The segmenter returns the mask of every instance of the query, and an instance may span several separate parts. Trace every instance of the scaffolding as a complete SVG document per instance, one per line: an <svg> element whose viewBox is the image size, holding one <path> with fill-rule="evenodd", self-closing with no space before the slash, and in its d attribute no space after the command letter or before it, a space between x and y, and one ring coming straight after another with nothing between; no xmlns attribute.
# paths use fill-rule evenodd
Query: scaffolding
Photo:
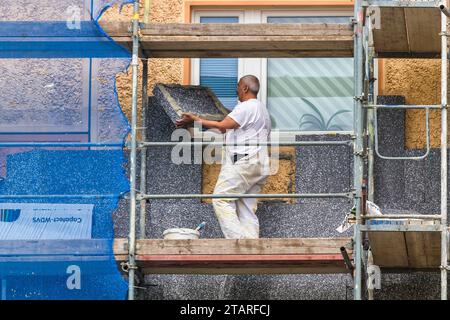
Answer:
<svg viewBox="0 0 450 320"><path fill-rule="evenodd" d="M428 266L439 268L441 273L441 299L447 299L448 243L447 198L447 47L447 20L450 15L446 1L354 0L354 17L349 24L245 25L219 25L214 27L198 24L144 25L139 22L139 1L134 1L131 38L128 25L105 25L104 29L117 42L132 50L132 94L131 139L127 145L130 150L129 239L115 239L115 255L128 275L128 299L136 299L136 279L141 277L140 268L146 273L188 272L199 273L212 273L211 268L219 267L228 272L265 273L275 272L286 273L351 273L354 281L354 300L363 299L363 277L371 279L374 267L390 268L386 265L376 265L377 246L365 240L369 237L389 239L389 235L408 234L427 234L437 241L435 235L440 235L440 250L429 254L439 256L439 263ZM354 57L354 121L351 139L347 141L299 141L287 143L271 142L258 145L301 146L343 145L353 149L353 189L347 193L265 194L234 194L226 195L204 194L148 194L146 190L146 168L147 148L180 145L180 142L145 142L148 105L148 57L215 57L219 46L221 57ZM157 199L228 198L257 198L335 198L352 199L356 212L353 238L307 239L255 239L241 240L205 239L192 241L172 240L170 248L165 240L149 240L145 235L147 201ZM430 154L429 113L431 109L441 110L441 201L440 214L428 215L407 214L382 216L383 220L414 219L431 220L434 224L371 224L381 216L368 214L365 209L365 188L368 200L374 201L374 156L390 160L422 160ZM410 57L417 58L441 56L441 103L437 105L377 105L374 96L374 59L386 57ZM405 109L424 109L426 113L426 152L421 156L405 158L382 155L379 150L377 111L390 108ZM419 21L423 29L413 28L419 36L405 29L403 35L398 34L394 44L387 35L396 32L398 26L392 25L381 30L374 28L374 19L398 14L404 17L411 14L425 21ZM109 146L121 147L121 144L96 143L0 143L0 147ZM138 141L138 71L140 57L143 62L141 124L142 141ZM99 195L52 195L52 197L99 197ZM208 141L195 141L185 145L215 145ZM28 197L35 198L40 196L0 196L0 199ZM225 253L219 256L210 249L218 247ZM373 287L366 288L369 300L373 298ZM394 19L401 27L407 24L406 19ZM137 150L140 149L140 171L137 170ZM249 267L236 268L236 262L245 262ZM402 269L419 269L419 263ZM426 242L425 237L417 237L417 241ZM289 48L285 48L279 43L289 43ZM136 223L139 219L139 240ZM139 189L137 185L138 173L140 178ZM426 40L425 44L417 44Z"/></svg>
<svg viewBox="0 0 450 320"><path fill-rule="evenodd" d="M140 201L140 239L145 239L145 210L147 199L225 198L265 197L294 198L328 198L333 197L352 198L356 209L356 222L354 226L353 247L352 254L353 264L344 246L340 247L343 257L341 261L354 276L354 299L358 300L362 298L363 288L363 276L372 277L373 259L371 249L363 245L368 234L376 234L382 231L382 235L404 233L424 233L440 234L440 247L441 299L447 299L448 244L447 223L447 19L450 15L445 1L368 1L354 0L354 17L349 25L342 25L330 31L331 26L317 26L297 25L297 30L314 35L310 30L322 27L325 34L332 37L340 43L339 50L328 43L328 49L302 50L302 42L305 38L292 39L297 42L298 50L266 51L253 47L253 51L238 50L238 45L228 44L230 48L221 48L220 56L236 56L240 57L255 56L277 57L290 56L348 56L348 29L352 30L354 66L354 129L351 141L321 141L288 143L279 145L304 146L341 144L353 147L354 161L354 176L352 192L339 194L277 194L261 195L243 194L237 195L189 194L176 194L156 195L146 194L145 168L146 149L155 146L172 146L179 143L136 141L137 121L137 101L138 55L144 51L144 58L155 57L215 57L214 52L220 44L220 40L213 43L202 42L201 37L207 35L217 35L199 25L184 25L180 24L168 26L176 33L178 29L180 35L192 35L198 43L183 40L176 45L176 37L167 36L167 42L173 46L164 48L164 25L139 25L139 3L135 1L134 10L132 45L133 87L131 156L130 231L128 240L117 245L117 251L127 247L128 258L125 265L129 275L129 299L135 299L135 270L140 267L136 257L136 202ZM367 198L373 202L374 196L374 154L383 159L396 160L420 160L429 156L430 146L429 113L431 109L441 110L441 213L436 215L416 215L412 214L392 215L383 215L383 220L410 219L433 220L434 224L405 225L371 224L370 221L381 217L366 213L362 187L367 187ZM374 59L385 57L441 57L441 105L376 105L374 95ZM427 134L425 154L415 157L395 157L382 155L379 151L377 111L386 108L409 109L424 109L426 113L426 130ZM420 10L412 13L422 13L422 16L434 19L433 23L435 28L436 17L440 18L439 34L440 38L440 48L425 46L421 48L409 46L407 50L390 49L379 45L376 41L395 29L385 28L381 31L374 28L374 19L383 19L384 11L397 10ZM142 117L143 137L145 137L145 123L148 98L147 93L147 77L148 67L147 60L143 58L143 94ZM136 151L139 147L141 151L140 192L136 188ZM158 247L147 241L140 246L141 254L145 254L143 247L147 246L149 251ZM373 300L373 287L368 286L368 298ZM192 142L187 145L207 145L211 142ZM422 32L434 32L430 23ZM252 26L237 26L250 32ZM126 38L115 38L120 42L128 42ZM367 178L367 186L363 186L365 174ZM188 258L188 264L198 263L199 259L191 262ZM187 243L178 241L178 248ZM236 26L228 25L228 30L233 30ZM331 40L322 38L321 44ZM268 36L280 37L275 32ZM271 42L264 41L267 49ZM143 50L138 47L143 40ZM195 48L190 47L191 42ZM124 260L124 249L122 255Z"/></svg>
<svg viewBox="0 0 450 320"><path fill-rule="evenodd" d="M361 246L361 234L366 232L369 236L375 232L375 237L383 237L386 233L376 234L378 232L399 232L427 234L431 236L440 233L440 263L439 267L441 272L441 299L447 300L448 243L447 202L447 172L448 168L447 157L447 112L448 78L448 47L447 18L450 17L446 1L439 3L431 1L426 2L412 1L366 1L362 3L355 2L355 15L360 33L356 32L355 47L355 65L359 71L355 80L357 84L364 85L359 87L356 92L365 96L357 101L357 107L367 111L368 153L368 165L367 172L369 193L367 198L373 202L374 196L374 151L379 158L389 160L420 160L429 156L430 148L429 109L441 109L441 141L440 145L441 163L441 202L439 215L385 215L382 219L418 219L435 221L432 225L425 223L418 225L374 225L367 222L377 217L367 214L357 216L357 223L355 227L355 250L360 251L357 247ZM403 10L404 15L416 13L424 15L426 22L430 16L434 16L434 21L426 26L436 32L440 26L439 40L434 42L434 57L438 56L438 49L440 49L441 65L441 104L420 106L408 105L400 105L388 106L375 104L373 92L374 66L374 58L377 53L376 32L381 32L373 28L372 16L378 14L379 18L383 19L383 10ZM377 115L377 110L386 108L407 109L425 109L426 115L426 151L423 155L414 157L394 157L380 154L379 149ZM365 262L366 272L370 279L371 257L372 253L369 249ZM356 270L362 269L361 260L355 258ZM373 288L368 288L368 298L373 300ZM355 299L361 298L361 290L355 289ZM365 23L361 22L361 17L366 17ZM425 241L425 237L421 237L421 241ZM433 241L439 241L434 236ZM420 52L417 57L422 57Z"/></svg>
<svg viewBox="0 0 450 320"><path fill-rule="evenodd" d="M135 274L139 267L150 272L170 272L171 267L175 273L181 273L187 266L191 273L193 268L198 272L211 273L215 266L220 267L220 272L276 273L345 273L350 266L346 245L351 241L347 238L337 239L337 244L335 239L293 239L295 245L286 247L287 239L241 240L239 244L232 240L225 240L220 243L231 253L218 257L212 254L205 254L205 250L196 248L187 250L190 254L187 258L177 259L183 246L192 244L185 241L171 242L179 254L171 254L168 250L157 255L155 252L157 247L164 247L164 239L158 246L158 240L142 243L141 249L149 253L142 259L137 259L136 222L137 201L140 201L140 238L145 239L145 209L147 200L159 199L232 198L353 198L355 193L291 194L230 194L226 195L208 194L146 194L145 176L146 170L146 149L154 146L197 145L214 145L227 146L226 143L212 143L207 141L186 143L174 142L136 142L137 122L137 72L139 53L143 52L145 56L170 57L194 57L215 56L211 53L216 51L220 40L216 40L212 43L200 44L197 50L184 42L153 54L151 48L152 41L161 41L159 48L164 47L164 39L158 39L165 30L169 37L174 33L170 28L181 29L181 34L190 34L193 30L185 30L189 25L145 26L139 25L138 2L134 3L132 47L133 86L131 127L130 196L130 229L128 243L120 240L116 244L116 254L127 248L128 256L127 262L121 264L129 276L128 298L132 301L135 297L135 279L143 277ZM348 47L351 39L351 27L342 25L331 31L328 39L323 39L323 35L316 36L319 48L337 38L339 33L346 34L336 42ZM271 142L257 144L271 146L309 146L342 145L351 147L353 140L346 141L303 141L287 143ZM260 41L260 51L256 50L253 43L251 49L237 51L235 43L229 48L223 48L228 56L243 56L266 55L261 50L267 50L267 35ZM143 94L142 117L142 128L146 127L146 113L148 97L146 92L147 84L148 61L143 58L143 67L144 71L142 81ZM304 37L318 32L322 26L310 25L300 32L297 43L300 47L312 39ZM141 148L141 179L139 194L136 188L136 166L137 148ZM310 252L324 252L322 245L333 243L334 252L325 251L322 255L313 255L302 252L296 255L291 253L301 251L301 246L307 246ZM155 40L150 37L149 44L144 42L143 49L139 50L139 35L140 29L143 35L155 34ZM279 249L264 253L246 252L245 247L256 248L265 246ZM337 56L331 50L325 51L309 51L310 56L320 55ZM249 34L241 31L242 27L260 31L260 25L254 26L238 26L235 34ZM201 240L203 246L217 248L219 242L212 240ZM204 37L206 32L215 32L200 26L200 30L194 30ZM270 56L286 56L286 50L274 53L273 47ZM274 38L281 37L286 28L282 28L278 33L270 35ZM248 268L235 266L238 261L245 262ZM232 36L227 24L227 37ZM219 26L218 32L223 32L223 26ZM295 28L298 34L299 30L297 26L289 26ZM288 254L279 254L284 249ZM351 51L347 49L345 56ZM166 42L171 44L173 39ZM117 39L121 43L124 39ZM145 137L145 130L141 136ZM152 27L158 31L152 31ZM340 51L339 56L344 55ZM292 50L289 55L293 55Z"/></svg>

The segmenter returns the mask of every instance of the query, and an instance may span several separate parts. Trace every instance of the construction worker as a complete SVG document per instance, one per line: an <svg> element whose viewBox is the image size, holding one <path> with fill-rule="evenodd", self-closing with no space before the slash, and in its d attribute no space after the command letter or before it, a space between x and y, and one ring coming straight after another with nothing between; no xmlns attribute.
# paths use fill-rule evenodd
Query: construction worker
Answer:
<svg viewBox="0 0 450 320"><path fill-rule="evenodd" d="M269 164L267 146L258 146L256 142L267 142L271 129L271 120L265 105L256 98L260 88L259 80L254 75L247 75L240 79L237 86L237 93L239 102L232 111L221 121L212 121L203 119L190 113L184 113L181 119L177 121L177 126L184 126L193 122L198 122L201 126L212 129L216 129L225 134L226 147L222 156L222 167L214 190L214 194L259 194L269 174ZM239 198L227 199L212 199L214 209L223 233L225 237L230 239L259 238L259 222L256 215L257 203L257 198Z"/></svg>

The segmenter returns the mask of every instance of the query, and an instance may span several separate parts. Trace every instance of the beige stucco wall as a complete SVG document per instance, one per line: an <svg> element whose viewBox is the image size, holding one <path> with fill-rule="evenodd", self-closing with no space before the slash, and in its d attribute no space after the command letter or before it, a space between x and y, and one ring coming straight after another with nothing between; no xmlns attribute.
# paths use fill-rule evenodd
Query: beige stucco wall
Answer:
<svg viewBox="0 0 450 320"><path fill-rule="evenodd" d="M420 59L388 59L384 61L384 82L380 93L386 95L402 95L406 97L406 104L440 104L440 78L441 72L439 59L432 60ZM407 110L405 121L405 144L407 149L420 149L425 147L426 141L425 111L421 110ZM435 110L430 113L430 121L431 143L432 147L439 147L440 143L440 111Z"/></svg>
<svg viewBox="0 0 450 320"><path fill-rule="evenodd" d="M183 79L183 59L150 59L148 76L149 86L149 94L150 96L154 83L181 83ZM183 0L152 0L152 4L150 12L149 22L169 23L172 22L183 22ZM117 75L116 80L117 90L120 104L126 116L130 119L131 113L131 80L132 76L131 67L126 72ZM105 12L101 19L105 21L117 22L118 21L131 21L132 13L133 9L132 5L125 5L119 13L119 6L113 6ZM138 82L139 83L138 92L139 96L138 105L139 111L141 103L141 75ZM141 1L141 17L143 17L143 1ZM139 67L142 68L142 62Z"/></svg>

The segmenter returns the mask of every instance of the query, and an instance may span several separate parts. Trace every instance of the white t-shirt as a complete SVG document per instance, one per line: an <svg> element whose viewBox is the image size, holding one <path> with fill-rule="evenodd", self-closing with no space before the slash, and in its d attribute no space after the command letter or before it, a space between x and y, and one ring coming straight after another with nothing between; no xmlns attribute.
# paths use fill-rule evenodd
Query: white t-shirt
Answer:
<svg viewBox="0 0 450 320"><path fill-rule="evenodd" d="M247 144L251 142L254 144L260 142L268 142L271 130L271 120L266 107L263 103L256 99L250 99L237 105L228 116L238 123L240 127L236 129L227 130L225 138L227 144ZM226 150L229 155L238 154L242 155L247 154L250 156L254 155L260 151L262 147L260 146L227 146Z"/></svg>

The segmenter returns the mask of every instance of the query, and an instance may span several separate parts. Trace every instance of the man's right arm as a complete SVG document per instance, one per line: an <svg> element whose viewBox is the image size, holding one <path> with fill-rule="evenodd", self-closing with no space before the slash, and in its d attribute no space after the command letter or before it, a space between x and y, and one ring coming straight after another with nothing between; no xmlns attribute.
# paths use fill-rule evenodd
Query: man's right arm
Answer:
<svg viewBox="0 0 450 320"><path fill-rule="evenodd" d="M215 121L203 119L190 113L183 113L182 118L176 121L177 128L194 122L200 123L204 127L211 129L216 129L223 133L230 129L235 129L239 127L239 124L235 120L228 116L224 120L220 121Z"/></svg>

